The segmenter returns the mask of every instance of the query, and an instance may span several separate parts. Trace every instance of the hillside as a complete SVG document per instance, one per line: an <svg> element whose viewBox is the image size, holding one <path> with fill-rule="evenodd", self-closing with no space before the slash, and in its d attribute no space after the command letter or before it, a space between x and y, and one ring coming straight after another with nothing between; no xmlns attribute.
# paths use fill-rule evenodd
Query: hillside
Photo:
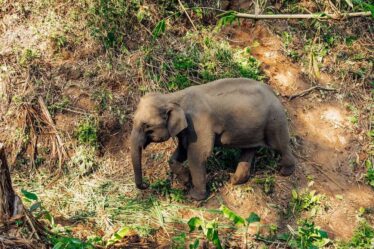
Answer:
<svg viewBox="0 0 374 249"><path fill-rule="evenodd" d="M0 142L5 144L14 187L34 216L55 235L42 243L53 248L187 248L210 248L219 241L226 248L315 248L372 248L374 241L373 82L373 16L344 17L337 14L352 12L366 12L374 9L370 1L248 1L76 0L0 0ZM276 169L279 155L268 149L258 149L255 159L256 171L244 185L233 186L227 181L235 170L238 150L217 148L208 160L208 177L211 194L206 201L198 202L188 199L185 188L171 176L167 161L176 146L176 141L150 145L143 153L143 172L152 188L142 191L135 188L133 170L130 160L128 139L132 125L132 115L140 97L149 91L170 92L228 77L245 77L262 81L272 87L285 107L289 122L292 150L298 161L295 173L289 177L281 177ZM322 15L308 19L272 19L256 20L236 17L234 13L291 14L330 13L342 18L330 19ZM0 240L14 236L37 244L35 235L22 230L20 224L16 234L1 233ZM189 232L193 224L204 229Z"/></svg>

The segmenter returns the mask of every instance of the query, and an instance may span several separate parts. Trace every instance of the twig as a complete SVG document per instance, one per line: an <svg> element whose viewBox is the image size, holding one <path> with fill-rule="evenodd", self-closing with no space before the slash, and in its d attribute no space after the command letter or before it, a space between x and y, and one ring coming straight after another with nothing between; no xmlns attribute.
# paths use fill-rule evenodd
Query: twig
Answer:
<svg viewBox="0 0 374 249"><path fill-rule="evenodd" d="M185 8L180 0L178 0L178 2L182 9L185 13L190 22L195 30L196 32L197 30L197 29L194 24L192 20L187 12Z"/></svg>
<svg viewBox="0 0 374 249"><path fill-rule="evenodd" d="M304 96L308 94L314 90L318 90L331 91L337 91L337 89L333 88L329 88L318 85L317 85L302 91L296 94L289 96L288 97L289 100L291 100L295 98Z"/></svg>
<svg viewBox="0 0 374 249"><path fill-rule="evenodd" d="M28 222L33 232L38 240L40 240L40 238L36 229L35 228L33 223L28 215L25 215Z"/></svg>
<svg viewBox="0 0 374 249"><path fill-rule="evenodd" d="M354 17L358 17L371 16L371 12L354 12L352 13L331 14L327 14L323 16L320 15L324 13L304 14L277 14L273 15L265 14L267 15L259 14L261 15L242 13L235 13L236 17L240 18L259 19L338 19Z"/></svg>
<svg viewBox="0 0 374 249"><path fill-rule="evenodd" d="M322 166L316 163L311 161L311 165L327 178L336 185L342 190L346 189L344 188L336 181L327 174L321 169L319 168L322 167Z"/></svg>
<svg viewBox="0 0 374 249"><path fill-rule="evenodd" d="M75 113L77 114L86 115L92 114L93 113L87 112L83 112L78 110L67 108L62 108L62 110Z"/></svg>

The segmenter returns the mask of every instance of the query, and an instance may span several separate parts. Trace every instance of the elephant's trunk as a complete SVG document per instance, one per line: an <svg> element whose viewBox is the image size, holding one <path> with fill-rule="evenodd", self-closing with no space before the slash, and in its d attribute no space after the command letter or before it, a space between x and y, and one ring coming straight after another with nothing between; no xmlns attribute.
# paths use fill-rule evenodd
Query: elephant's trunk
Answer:
<svg viewBox="0 0 374 249"><path fill-rule="evenodd" d="M131 143L130 147L131 151L131 157L134 171L135 179L135 183L138 189L143 189L147 188L147 184L143 183L142 174L142 167L141 162L142 150L145 144L145 136L143 132L139 132L136 128L134 128L131 133L131 139L130 137Z"/></svg>

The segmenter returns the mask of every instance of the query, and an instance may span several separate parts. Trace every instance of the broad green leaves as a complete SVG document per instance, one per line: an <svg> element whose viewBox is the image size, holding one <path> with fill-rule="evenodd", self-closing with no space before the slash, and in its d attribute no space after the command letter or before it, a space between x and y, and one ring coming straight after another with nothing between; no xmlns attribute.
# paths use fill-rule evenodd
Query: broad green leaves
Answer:
<svg viewBox="0 0 374 249"><path fill-rule="evenodd" d="M188 224L189 228L190 228L190 232L192 232L196 229L200 229L201 228L203 223L201 219L202 218L196 217L194 217L190 219L187 224Z"/></svg>
<svg viewBox="0 0 374 249"><path fill-rule="evenodd" d="M31 192L25 191L27 190L22 189L21 191L25 198L26 198L30 201L36 201L38 200L38 196L35 194Z"/></svg>
<svg viewBox="0 0 374 249"><path fill-rule="evenodd" d="M208 241L210 241L215 245L217 249L221 249L222 247L219 237L218 232L218 225L216 221L217 220L210 221L206 223L204 220L198 217L193 217L188 221L189 229L190 227L190 232L193 232L195 230L202 230L204 234ZM200 242L195 240L194 244L190 244L190 248L197 248Z"/></svg>
<svg viewBox="0 0 374 249"><path fill-rule="evenodd" d="M129 234L130 230L130 228L126 227L121 228L119 231L118 231L112 235L112 236L108 241L106 246L108 246L112 245L117 242L124 238L125 236Z"/></svg>
<svg viewBox="0 0 374 249"><path fill-rule="evenodd" d="M252 212L248 218L246 220L249 224L257 222L260 222L260 218L256 213Z"/></svg>
<svg viewBox="0 0 374 249"><path fill-rule="evenodd" d="M220 209L225 217L232 221L235 225L240 226L238 225L243 225L245 224L245 220L241 217L225 206L223 204L220 208Z"/></svg>
<svg viewBox="0 0 374 249"><path fill-rule="evenodd" d="M260 222L260 218L256 213L252 212L250 214L246 219L243 218L231 210L227 207L223 205L220 208L220 209L225 217L232 221L236 226L245 225L247 226L248 225L252 223L259 222Z"/></svg>

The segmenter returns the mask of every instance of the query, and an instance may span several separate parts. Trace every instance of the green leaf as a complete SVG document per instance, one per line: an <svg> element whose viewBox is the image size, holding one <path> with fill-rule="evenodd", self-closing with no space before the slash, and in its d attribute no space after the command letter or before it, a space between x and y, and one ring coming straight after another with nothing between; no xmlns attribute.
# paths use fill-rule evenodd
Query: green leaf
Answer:
<svg viewBox="0 0 374 249"><path fill-rule="evenodd" d="M289 233L282 233L284 234L279 234L276 236L278 240L284 241L288 241L291 237L291 234Z"/></svg>
<svg viewBox="0 0 374 249"><path fill-rule="evenodd" d="M252 212L248 218L245 220L250 224L256 222L260 222L260 218L256 213Z"/></svg>
<svg viewBox="0 0 374 249"><path fill-rule="evenodd" d="M199 239L195 239L194 243L189 245L189 248L192 249L197 249L199 246Z"/></svg>
<svg viewBox="0 0 374 249"><path fill-rule="evenodd" d="M112 245L117 242L121 240L123 238L129 233L130 229L131 228L126 227L122 227L124 228L121 228L118 232L114 233L110 239L108 241L106 246Z"/></svg>
<svg viewBox="0 0 374 249"><path fill-rule="evenodd" d="M158 22L153 30L152 35L153 40L157 39L161 34L165 32L166 26L166 24L165 19L163 19Z"/></svg>
<svg viewBox="0 0 374 249"><path fill-rule="evenodd" d="M32 212L41 207L41 203L39 202L37 202L32 205L31 206L29 209L30 212Z"/></svg>
<svg viewBox="0 0 374 249"><path fill-rule="evenodd" d="M190 219L187 224L188 224L189 228L190 228L190 232L194 231L197 228L198 229L202 227L202 220L198 217L194 217Z"/></svg>
<svg viewBox="0 0 374 249"><path fill-rule="evenodd" d="M351 0L345 0L346 3L352 8L353 8L353 5Z"/></svg>
<svg viewBox="0 0 374 249"><path fill-rule="evenodd" d="M213 231L212 240L213 244L215 245L217 249L222 249L221 243L219 239L218 232L219 231L215 230Z"/></svg>
<svg viewBox="0 0 374 249"><path fill-rule="evenodd" d="M217 28L220 28L229 24L231 25L235 20L239 20L237 19L237 15L235 11L228 11L221 14L216 17L220 17L217 24Z"/></svg>
<svg viewBox="0 0 374 249"><path fill-rule="evenodd" d="M45 210L44 217L44 218L48 220L51 224L53 227L54 225L54 219L50 212L46 211Z"/></svg>
<svg viewBox="0 0 374 249"><path fill-rule="evenodd" d="M323 230L319 230L319 233L322 238L328 238L328 233L327 232Z"/></svg>
<svg viewBox="0 0 374 249"><path fill-rule="evenodd" d="M21 191L24 196L28 199L31 200L36 200L34 201L38 200L38 198L36 194L29 192L23 189Z"/></svg>
<svg viewBox="0 0 374 249"><path fill-rule="evenodd" d="M297 191L294 189L292 191L292 196L295 201L298 197Z"/></svg>
<svg viewBox="0 0 374 249"><path fill-rule="evenodd" d="M59 249L63 247L64 245L64 243L63 242L59 242L55 244L53 248L54 249Z"/></svg>
<svg viewBox="0 0 374 249"><path fill-rule="evenodd" d="M225 217L232 221L237 226L245 224L245 220L237 214L231 210L227 207L223 205L220 208L220 209Z"/></svg>

